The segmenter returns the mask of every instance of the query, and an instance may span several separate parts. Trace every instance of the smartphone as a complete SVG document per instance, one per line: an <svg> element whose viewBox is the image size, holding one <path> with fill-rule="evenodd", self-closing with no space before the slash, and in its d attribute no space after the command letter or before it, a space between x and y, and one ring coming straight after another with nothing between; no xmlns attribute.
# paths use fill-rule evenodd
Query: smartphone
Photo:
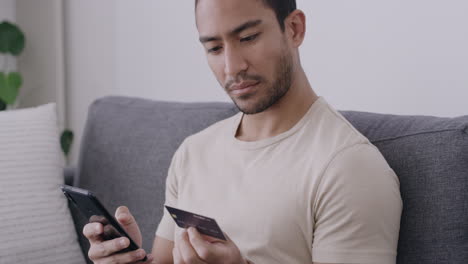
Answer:
<svg viewBox="0 0 468 264"><path fill-rule="evenodd" d="M139 249L138 245L137 245L118 222L105 208L95 195L88 190L66 185L61 185L62 191L74 206L76 206L81 213L87 219L89 223L98 222L102 224L104 228L103 237L104 240L109 240L120 237L127 237L131 244L126 248L118 252L119 253L133 251ZM148 257L146 257L140 261L146 261Z"/></svg>

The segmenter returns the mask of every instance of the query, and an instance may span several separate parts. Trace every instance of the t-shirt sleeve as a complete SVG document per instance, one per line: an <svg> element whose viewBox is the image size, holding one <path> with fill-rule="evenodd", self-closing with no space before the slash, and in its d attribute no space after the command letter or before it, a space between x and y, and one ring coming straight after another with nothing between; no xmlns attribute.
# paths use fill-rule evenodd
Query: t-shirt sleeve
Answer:
<svg viewBox="0 0 468 264"><path fill-rule="evenodd" d="M330 162L324 172L313 203L314 221L314 227L312 249L312 262L327 263L369 263L392 264L396 263L397 248L402 208L403 204L401 199L399 179L376 147L371 144L362 143L349 147L339 152Z"/></svg>
<svg viewBox="0 0 468 264"><path fill-rule="evenodd" d="M173 156L170 166L168 170L168 174L166 180L165 197L165 201L164 205L167 205L173 207L177 207L178 195L178 180L180 168L181 161L183 153L183 142ZM174 241L175 222L164 207L160 209L163 210L163 215L155 233L157 237L158 236L166 239L172 241Z"/></svg>

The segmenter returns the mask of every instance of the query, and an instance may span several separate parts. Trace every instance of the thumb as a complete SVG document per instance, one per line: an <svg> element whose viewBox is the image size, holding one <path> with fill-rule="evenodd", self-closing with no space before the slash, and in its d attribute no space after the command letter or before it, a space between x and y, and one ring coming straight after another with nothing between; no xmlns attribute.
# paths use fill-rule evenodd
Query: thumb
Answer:
<svg viewBox="0 0 468 264"><path fill-rule="evenodd" d="M207 239L208 237L204 236L201 234L199 232L196 228L192 227L189 227L187 230L187 234L188 232L190 242L194 247L203 248L210 244L211 241Z"/></svg>
<svg viewBox="0 0 468 264"><path fill-rule="evenodd" d="M212 253L213 247L210 247L210 242L207 241L203 239L203 238L196 228L192 227L189 227L187 231L189 240L191 245L199 257L203 259L205 261L210 261L211 256L212 258Z"/></svg>
<svg viewBox="0 0 468 264"><path fill-rule="evenodd" d="M140 230L138 225L135 219L126 206L119 206L115 212L115 216L120 225L121 225L138 246L141 247L142 245L142 239Z"/></svg>
<svg viewBox="0 0 468 264"><path fill-rule="evenodd" d="M224 237L225 237L227 242L229 242L233 243L233 242L229 236L228 237L227 233L223 232Z"/></svg>

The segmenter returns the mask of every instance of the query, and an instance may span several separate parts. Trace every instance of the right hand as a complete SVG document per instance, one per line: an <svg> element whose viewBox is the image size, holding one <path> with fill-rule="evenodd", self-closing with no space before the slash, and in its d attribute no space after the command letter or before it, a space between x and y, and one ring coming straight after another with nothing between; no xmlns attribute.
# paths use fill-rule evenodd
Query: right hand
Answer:
<svg viewBox="0 0 468 264"><path fill-rule="evenodd" d="M95 222L86 224L83 229L83 233L90 243L90 248L88 252L88 256L95 264L104 263L129 263L150 264L153 259L151 254L146 255L146 252L141 248L137 250L123 253L115 253L128 247L130 243L129 239L125 237L121 237L110 240L103 240L104 227L101 223ZM137 223L126 206L121 206L116 210L115 217L120 224L140 248L142 244L142 237ZM145 257L145 255L149 259L145 262L137 262Z"/></svg>

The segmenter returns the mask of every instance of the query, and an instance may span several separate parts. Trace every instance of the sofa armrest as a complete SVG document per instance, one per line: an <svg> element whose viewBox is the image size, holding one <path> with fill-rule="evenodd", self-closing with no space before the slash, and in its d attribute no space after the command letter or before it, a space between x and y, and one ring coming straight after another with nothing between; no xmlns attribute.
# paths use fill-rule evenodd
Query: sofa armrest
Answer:
<svg viewBox="0 0 468 264"><path fill-rule="evenodd" d="M66 185L70 185L73 186L74 182L74 180L76 172L76 168L72 166L67 166L69 167L65 167L63 171L64 175L64 181Z"/></svg>

